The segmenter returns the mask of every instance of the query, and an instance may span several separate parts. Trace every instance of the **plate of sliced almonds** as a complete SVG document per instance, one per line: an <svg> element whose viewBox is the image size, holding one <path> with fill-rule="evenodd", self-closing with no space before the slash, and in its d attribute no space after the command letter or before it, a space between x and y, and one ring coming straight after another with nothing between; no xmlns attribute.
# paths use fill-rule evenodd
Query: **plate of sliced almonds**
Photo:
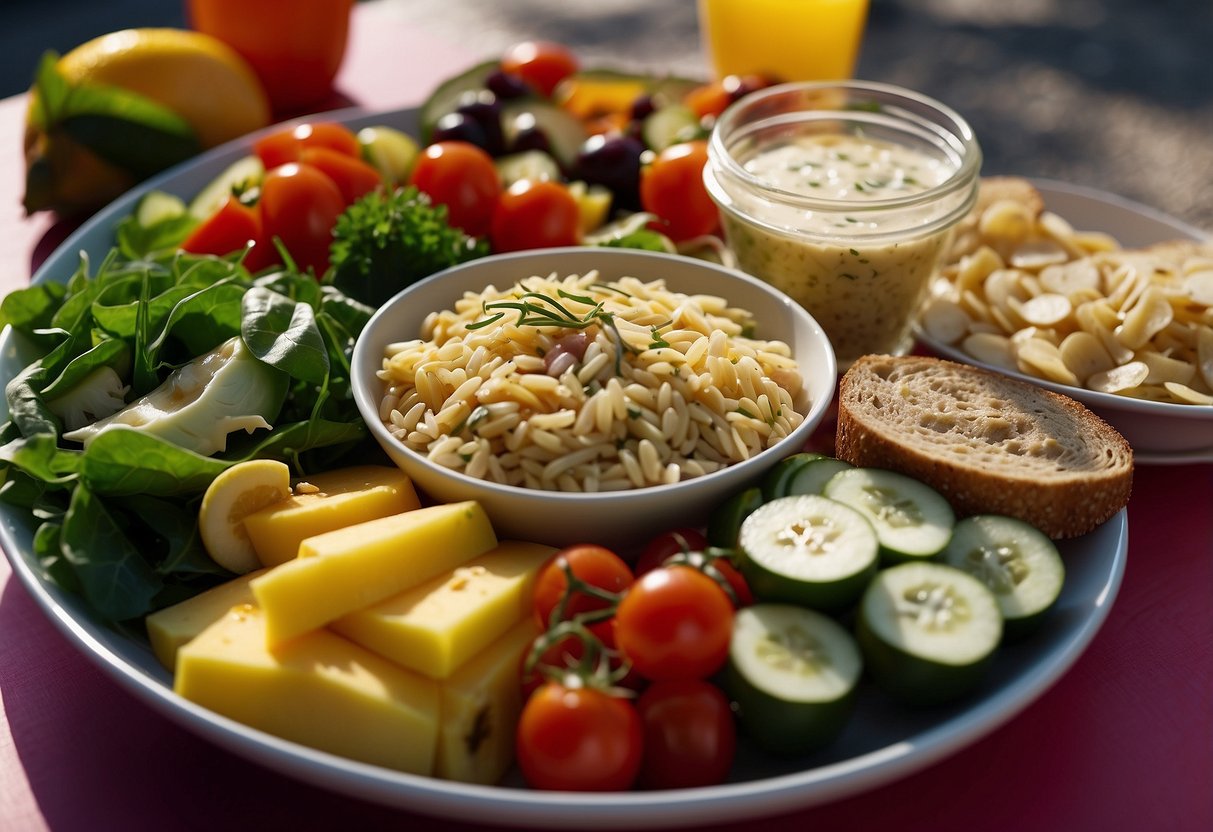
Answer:
<svg viewBox="0 0 1213 832"><path fill-rule="evenodd" d="M922 308L917 327L919 343L941 356L1007 373L1076 398L1119 430L1129 441L1140 464L1177 464L1213 460L1213 240L1206 232L1134 202L1099 191L1048 181L996 178L984 181L978 206L958 231L953 249Z"/></svg>

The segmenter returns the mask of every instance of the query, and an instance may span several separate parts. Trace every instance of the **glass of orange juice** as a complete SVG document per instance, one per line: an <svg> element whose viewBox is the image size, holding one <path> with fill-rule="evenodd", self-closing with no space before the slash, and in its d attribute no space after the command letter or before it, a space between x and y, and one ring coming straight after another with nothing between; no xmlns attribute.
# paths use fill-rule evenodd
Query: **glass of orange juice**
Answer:
<svg viewBox="0 0 1213 832"><path fill-rule="evenodd" d="M732 75L760 74L782 81L839 80L852 78L868 12L869 0L698 0L700 28L706 55L717 79Z"/></svg>

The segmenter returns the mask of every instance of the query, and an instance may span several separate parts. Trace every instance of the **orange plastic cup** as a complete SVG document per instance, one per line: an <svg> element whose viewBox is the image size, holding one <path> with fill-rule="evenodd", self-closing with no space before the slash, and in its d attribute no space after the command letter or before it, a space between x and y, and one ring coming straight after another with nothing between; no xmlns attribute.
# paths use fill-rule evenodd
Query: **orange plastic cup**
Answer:
<svg viewBox="0 0 1213 832"><path fill-rule="evenodd" d="M303 112L328 100L333 92L333 83L346 51L352 0L187 0L187 14L192 28L225 42L246 59L262 81L276 114L281 115Z"/></svg>

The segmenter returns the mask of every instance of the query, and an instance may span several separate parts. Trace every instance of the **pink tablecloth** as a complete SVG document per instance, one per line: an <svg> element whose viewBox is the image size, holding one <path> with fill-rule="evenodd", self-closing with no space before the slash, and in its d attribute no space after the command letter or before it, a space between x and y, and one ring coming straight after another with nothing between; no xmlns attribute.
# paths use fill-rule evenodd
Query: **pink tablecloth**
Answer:
<svg viewBox="0 0 1213 832"><path fill-rule="evenodd" d="M930 830L1213 830L1213 464L1139 469L1129 510L1130 556L1122 590L1103 629L1072 670L1034 704L995 733L921 773L855 797L763 823L769 829L855 830L864 829ZM437 829L440 823L307 786L220 750L150 710L111 681L59 634L0 559L0 830L330 829ZM339 83L346 101L377 109L415 104L434 83L477 58L371 6L358 9L350 52ZM24 99L0 101L0 294L27 282L33 265L64 235L45 218L24 219L18 205L22 175L20 139ZM481 827L444 821L449 832Z"/></svg>

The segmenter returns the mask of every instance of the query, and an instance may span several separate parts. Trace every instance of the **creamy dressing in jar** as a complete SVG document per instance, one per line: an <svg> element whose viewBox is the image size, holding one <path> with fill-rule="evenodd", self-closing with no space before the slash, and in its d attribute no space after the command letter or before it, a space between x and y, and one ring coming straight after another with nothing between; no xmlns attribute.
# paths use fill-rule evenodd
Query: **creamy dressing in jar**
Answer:
<svg viewBox="0 0 1213 832"><path fill-rule="evenodd" d="M911 323L950 240L951 228L969 210L975 197L977 165L963 147L933 142L913 124L902 137L894 119L877 107L844 112L809 110L802 125L785 108L753 103L755 127L745 120L745 102L801 86L785 85L747 97L738 112L725 113L714 133L705 182L721 209L726 238L742 269L780 289L807 308L828 334L842 369L864 354L905 352L912 343ZM777 123L776 129L763 128L763 119ZM979 162L980 154L973 141L971 151Z"/></svg>

